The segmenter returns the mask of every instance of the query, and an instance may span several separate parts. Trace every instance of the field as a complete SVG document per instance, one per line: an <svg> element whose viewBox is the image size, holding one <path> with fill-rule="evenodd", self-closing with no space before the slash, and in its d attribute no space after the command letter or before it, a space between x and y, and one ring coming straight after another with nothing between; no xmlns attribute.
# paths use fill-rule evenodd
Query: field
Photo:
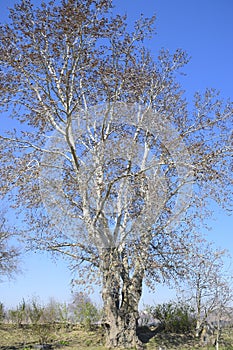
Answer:
<svg viewBox="0 0 233 350"><path fill-rule="evenodd" d="M55 325L38 325L34 326L26 325L18 326L6 324L0 324L0 350L18 350L41 349L82 350L105 350L104 343L104 334L100 327L88 331L79 326ZM195 340L192 336L188 335L166 334L156 331L156 329L152 330L145 327L140 331L139 336L144 343L147 350L158 350L160 347L167 350L169 349L173 350L177 349L182 350L188 349L190 350L194 349L211 350L216 348L214 346L201 344ZM224 349L233 350L233 329L225 329L219 346L219 350Z"/></svg>

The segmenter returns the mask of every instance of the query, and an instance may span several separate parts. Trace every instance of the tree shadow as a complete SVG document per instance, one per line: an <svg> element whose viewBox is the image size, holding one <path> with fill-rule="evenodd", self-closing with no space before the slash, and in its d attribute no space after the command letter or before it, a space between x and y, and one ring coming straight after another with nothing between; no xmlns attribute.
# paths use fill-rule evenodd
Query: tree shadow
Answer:
<svg viewBox="0 0 233 350"><path fill-rule="evenodd" d="M140 341L144 344L148 343L152 338L154 338L157 344L164 346L167 348L171 347L176 348L183 347L181 346L187 345L191 347L195 345L195 340L192 334L186 334L168 333L164 331L164 326L163 328L160 324L156 327L150 328L147 326L139 327L137 330L137 335Z"/></svg>
<svg viewBox="0 0 233 350"><path fill-rule="evenodd" d="M161 326L157 326L155 329L151 329L147 326L142 326L137 328L137 335L140 341L145 344L146 343L148 343L150 339L154 337L154 336L162 331L162 327Z"/></svg>

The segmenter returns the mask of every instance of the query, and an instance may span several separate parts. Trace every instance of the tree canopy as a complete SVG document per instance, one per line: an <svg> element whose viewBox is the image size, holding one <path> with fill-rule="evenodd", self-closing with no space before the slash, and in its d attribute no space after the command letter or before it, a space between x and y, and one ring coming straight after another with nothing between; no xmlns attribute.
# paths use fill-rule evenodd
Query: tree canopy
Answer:
<svg viewBox="0 0 233 350"><path fill-rule="evenodd" d="M0 235L0 283L5 277L10 278L14 277L16 273L20 272L20 255L21 251L16 242L16 234L15 229L13 229L11 225L8 225L7 219L3 216L5 215L4 210L1 210L1 214Z"/></svg>

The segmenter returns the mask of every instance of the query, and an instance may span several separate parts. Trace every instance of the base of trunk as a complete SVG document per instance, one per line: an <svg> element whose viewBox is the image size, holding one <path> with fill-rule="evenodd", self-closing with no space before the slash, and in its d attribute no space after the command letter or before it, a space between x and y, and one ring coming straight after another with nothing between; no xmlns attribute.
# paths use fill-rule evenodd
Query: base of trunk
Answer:
<svg viewBox="0 0 233 350"><path fill-rule="evenodd" d="M144 349L142 342L139 339L136 333L136 320L128 314L128 316L124 318L118 317L117 321L111 323L105 324L106 336L106 348L111 349L111 348L128 349L136 348L136 349L140 350Z"/></svg>

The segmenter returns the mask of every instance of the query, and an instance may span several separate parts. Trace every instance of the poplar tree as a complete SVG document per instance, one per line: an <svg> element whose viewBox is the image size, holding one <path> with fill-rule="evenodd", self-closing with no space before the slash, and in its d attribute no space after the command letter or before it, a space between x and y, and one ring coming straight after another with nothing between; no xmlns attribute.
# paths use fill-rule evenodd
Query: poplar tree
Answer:
<svg viewBox="0 0 233 350"><path fill-rule="evenodd" d="M111 0L78 0L45 1L38 8L29 0L21 0L10 11L9 22L0 26L0 60L1 64L0 89L0 105L3 115L13 119L13 128L9 128L0 138L1 158L1 195L12 204L21 222L21 227L28 236L35 247L61 253L71 258L80 276L79 283L94 283L94 279L101 284L107 347L140 348L141 344L136 333L138 314L138 306L142 293L143 282L153 289L158 282L181 276L185 269L186 257L192 246L192 232L209 213L209 200L214 201L229 209L232 188L231 165L232 148L229 131L232 125L232 103L222 101L217 92L209 89L202 94L195 94L193 107L189 107L177 79L177 73L188 61L188 55L180 49L172 53L162 49L155 59L144 45L145 40L153 35L155 17L149 18L142 16L135 22L134 29L128 31L126 16L114 15Z"/></svg>

